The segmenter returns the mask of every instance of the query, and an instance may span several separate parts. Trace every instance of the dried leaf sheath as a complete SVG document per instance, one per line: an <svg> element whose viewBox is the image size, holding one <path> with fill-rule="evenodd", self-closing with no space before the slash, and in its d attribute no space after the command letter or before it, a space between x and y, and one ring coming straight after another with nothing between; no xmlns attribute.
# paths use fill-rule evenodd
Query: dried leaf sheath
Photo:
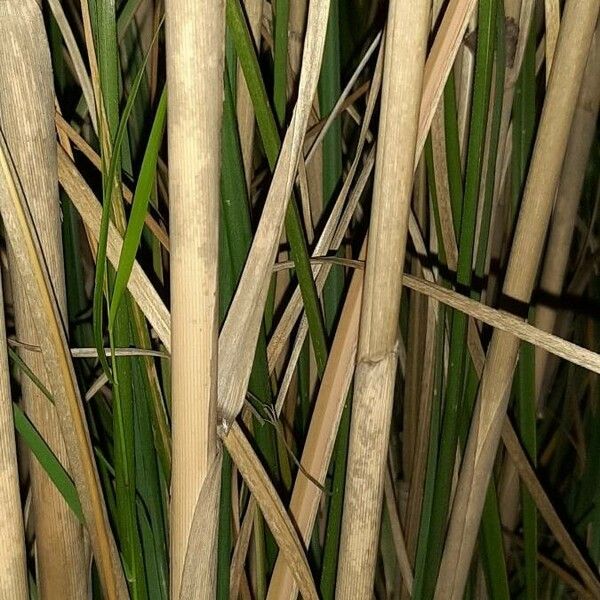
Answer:
<svg viewBox="0 0 600 600"><path fill-rule="evenodd" d="M570 1L566 5L547 95L541 119L503 289L505 295L518 301L528 303L531 295L554 199L578 93L600 5L598 0ZM436 599L462 597L481 516L486 490L504 419L519 343L511 334L495 331L488 352L479 395L475 409L450 520L449 529L436 590Z"/></svg>
<svg viewBox="0 0 600 600"><path fill-rule="evenodd" d="M12 1L0 3L0 124L25 193L54 287L53 292L59 305L63 322L66 316L66 303L57 177L56 150L53 119L54 111L53 87L50 57L42 15L36 0ZM31 473L40 592L44 597L81 598L86 594L88 586L88 561L83 529L37 461L31 460ZM30 418L65 466L69 468L66 448L55 409L31 381L26 378L23 382L23 401ZM38 344L38 336L29 303L30 299L23 285L13 250L14 240L9 248L15 303L17 336L28 343ZM23 357L37 374L46 382L44 359L39 354L23 351Z"/></svg>
<svg viewBox="0 0 600 600"><path fill-rule="evenodd" d="M220 140L221 132L225 13L223 1L168 0L166 4L167 74L169 89L168 120L171 257L172 399L172 454L173 458L171 488L171 598L178 599L183 566L193 514L201 487L217 450L216 428L218 237L220 186ZM218 514L211 511L205 518L216 521ZM213 569L209 562L204 568ZM207 588L201 592L211 594Z"/></svg>
<svg viewBox="0 0 600 600"><path fill-rule="evenodd" d="M387 450L397 358L396 338L412 183L423 73L431 3L425 0L408 3L393 0L389 5L377 157L359 338L345 496L338 572L337 593L338 598L368 598L372 592L383 487L383 476ZM405 140L399 148L397 139Z"/></svg>

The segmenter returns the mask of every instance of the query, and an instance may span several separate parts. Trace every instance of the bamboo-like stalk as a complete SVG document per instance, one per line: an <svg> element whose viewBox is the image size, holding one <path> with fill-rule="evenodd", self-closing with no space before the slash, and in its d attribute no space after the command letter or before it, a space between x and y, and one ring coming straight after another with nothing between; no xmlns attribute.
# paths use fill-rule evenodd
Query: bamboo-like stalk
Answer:
<svg viewBox="0 0 600 600"><path fill-rule="evenodd" d="M0 278L0 534L3 544L0 550L0 597L4 600L28 600L27 568L22 510L21 503L14 428L7 348L2 283Z"/></svg>
<svg viewBox="0 0 600 600"><path fill-rule="evenodd" d="M431 4L428 0L407 3L394 1L389 4L379 136L363 300L361 310L361 320L348 458L348 464L338 572L337 593L338 598L368 598L372 593L376 559L383 486L395 375L398 359L396 338L405 250L426 46ZM397 139L405 142L399 149Z"/></svg>
<svg viewBox="0 0 600 600"><path fill-rule="evenodd" d="M53 121L54 105L52 70L42 15L38 3L33 0L3 2L0 9L0 78L3 83L0 89L0 124L26 196L63 318L66 322L66 299L61 234L61 222L57 180L56 146ZM81 598L87 595L89 580L89 553L82 526L37 461L31 460L31 475L39 591L43 598ZM22 383L23 401L29 416L38 430L62 463L69 468L66 448L55 409L29 379L25 378ZM12 269L17 335L22 340L37 346L38 336L31 314L27 292L23 285L14 255L14 248L9 247L9 258ZM43 382L47 383L43 358L37 353L22 351L26 361Z"/></svg>
<svg viewBox="0 0 600 600"><path fill-rule="evenodd" d="M545 45L546 67L546 82L548 82L550 74L560 27L560 4L559 0L544 0L545 26Z"/></svg>
<svg viewBox="0 0 600 600"><path fill-rule="evenodd" d="M560 297L562 293L570 254L570 250L589 153L594 137L600 99L600 33L597 28L592 44L573 120L554 208L548 240L548 249L546 253L539 286L544 293L554 297ZM518 515L518 477L515 466L509 461L504 468L501 492L502 521L505 528L510 531L515 531ZM558 312L554 306L541 303L535 309L535 326L552 334L555 328ZM539 407L543 402L543 383L549 356L545 350L536 348L536 396Z"/></svg>
<svg viewBox="0 0 600 600"><path fill-rule="evenodd" d="M531 295L554 199L580 85L600 6L599 0L571 1L567 2L548 89L507 271L503 291L506 296L528 304ZM504 420L519 344L518 340L509 333L495 331L490 345L460 474L435 595L437 599L462 598L477 535L487 487Z"/></svg>
<svg viewBox="0 0 600 600"><path fill-rule="evenodd" d="M220 147L221 133L225 14L222 0L199 3L192 0L168 0L166 4L167 74L169 89L168 124L171 257L172 399L173 458L171 489L171 598L178 599L190 527L200 490L217 450L216 425L216 396L218 321L218 227L220 192ZM207 520L219 519L217 511L205 515ZM212 598L213 590L203 589L201 593ZM215 566L206 564L206 570Z"/></svg>
<svg viewBox="0 0 600 600"><path fill-rule="evenodd" d="M560 296L563 290L579 201L581 196L589 154L594 137L600 102L600 28L596 28L576 108L555 203L548 243L550 250L546 254L539 288L546 294L553 296ZM536 308L535 319L536 326L551 333L554 331L558 312L550 306L542 304ZM546 352L540 351L536 353L536 383L538 402L540 398L547 356Z"/></svg>

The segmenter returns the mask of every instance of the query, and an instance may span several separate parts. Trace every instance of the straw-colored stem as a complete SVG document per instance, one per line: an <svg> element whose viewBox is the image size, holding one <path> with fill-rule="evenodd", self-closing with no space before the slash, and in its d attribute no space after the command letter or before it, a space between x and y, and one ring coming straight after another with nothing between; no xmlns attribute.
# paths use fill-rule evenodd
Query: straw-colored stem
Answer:
<svg viewBox="0 0 600 600"><path fill-rule="evenodd" d="M203 482L217 450L216 424L217 327L218 229L220 186L220 141L221 133L225 16L223 1L198 2L191 0L168 0L166 4L167 74L169 89L168 121L171 264L172 400L172 417L171 546L171 598L178 599L183 567L192 518ZM218 512L204 516L210 520L218 518ZM212 591L205 588L202 593L211 598ZM215 567L207 563L206 569Z"/></svg>
<svg viewBox="0 0 600 600"><path fill-rule="evenodd" d="M29 599L27 580L27 571L23 519L19 486L19 480L16 451L7 347L2 284L0 279L0 537L3 541L0 551L0 597L4 600L25 600Z"/></svg>
<svg viewBox="0 0 600 600"><path fill-rule="evenodd" d="M566 6L549 85L527 181L503 290L505 295L519 302L529 302L541 256L580 85L600 5L598 0L570 0ZM505 416L519 343L510 333L495 331L488 352L479 395L475 409L450 520L448 534L436 589L435 598L462 598L477 535L487 487Z"/></svg>
<svg viewBox="0 0 600 600"><path fill-rule="evenodd" d="M580 197L583 186L590 149L593 143L600 102L600 29L596 28L576 108L555 203L552 222L549 235L548 247L552 250L546 253L540 284L540 288L545 295L556 297L562 294ZM557 310L543 303L536 308L535 321L537 328L553 333L557 317ZM536 383L538 402L540 397L547 356L545 352L539 350L536 354Z"/></svg>
<svg viewBox="0 0 600 600"><path fill-rule="evenodd" d="M384 476L397 360L397 330L416 141L427 36L429 25L431 2L426 0L409 3L392 1L389 7L385 53L380 125L363 299L348 458L348 463L338 573L337 598L368 598L372 593L376 560ZM405 140L400 148L397 143L398 139Z"/></svg>
<svg viewBox="0 0 600 600"><path fill-rule="evenodd" d="M0 89L0 124L21 182L42 247L62 316L66 321L66 302L61 235L61 222L57 178L56 149L53 118L54 106L52 71L42 14L35 0L2 2L0 10L0 78L3 83ZM89 553L81 525L37 461L31 460L31 475L39 591L43 598L81 598L87 596L89 569ZM30 418L63 465L69 467L66 448L55 409L28 378L22 380L23 401ZM28 297L15 260L14 249L11 245L9 253L13 282L17 336L22 340L38 346L38 335L31 314ZM44 361L40 354L22 351L29 366L47 384Z"/></svg>
<svg viewBox="0 0 600 600"><path fill-rule="evenodd" d="M600 99L600 35L598 29L593 40L572 124L548 238L548 248L551 250L546 253L539 287L549 300L549 305L542 301L537 307L535 313L535 325L540 329L553 333L555 328L558 312L553 304L562 294L575 224L589 153L594 137ZM504 467L501 491L502 522L507 531L514 531L517 524L519 495L518 476L514 464L509 460ZM544 374L547 370L549 355L544 349L536 348L536 396L539 407L543 401L543 391Z"/></svg>
<svg viewBox="0 0 600 600"><path fill-rule="evenodd" d="M315 404L310 426L307 433L301 461L305 473L310 473L320 484L324 483L335 442L338 427L341 417L345 399L350 385L356 351L363 273L359 271L354 274L343 307L328 361ZM297 477L288 509L305 544L309 543L322 493L301 471ZM295 600L298 589L287 564L279 557L276 563L268 592L267 599Z"/></svg>

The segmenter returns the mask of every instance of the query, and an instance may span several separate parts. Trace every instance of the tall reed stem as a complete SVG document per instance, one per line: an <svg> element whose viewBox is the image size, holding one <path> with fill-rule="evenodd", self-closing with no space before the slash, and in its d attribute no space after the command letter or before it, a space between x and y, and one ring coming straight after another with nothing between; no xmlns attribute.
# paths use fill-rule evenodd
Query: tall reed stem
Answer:
<svg viewBox="0 0 600 600"><path fill-rule="evenodd" d="M168 119L171 256L172 396L172 425L173 447L171 517L171 597L177 600L192 518L202 484L217 451L216 426L216 394L218 315L218 245L220 188L221 128L223 91L224 33L225 14L223 1L168 0L166 4L167 24L167 74L169 89ZM207 515L205 519L218 519L218 511Z"/></svg>
<svg viewBox="0 0 600 600"><path fill-rule="evenodd" d="M54 129L54 94L51 61L41 9L35 0L11 1L0 4L0 113L0 125L24 191L51 278L54 292L64 322L66 322L66 302L57 173L56 143ZM89 583L89 551L82 526L37 461L30 461L39 591L41 597L75 599L86 597ZM22 382L23 401L30 419L65 467L69 470L69 460L56 410L30 379L24 378ZM13 248L9 245L9 261L12 266L16 328L19 339L38 346L39 340L27 293L17 267ZM44 361L40 353L23 350L22 357L44 383L48 382Z"/></svg>
<svg viewBox="0 0 600 600"><path fill-rule="evenodd" d="M527 305L531 296L554 200L581 81L600 6L599 0L569 1L566 5L552 71L534 150L502 293L507 297ZM486 491L506 412L519 344L518 340L510 334L495 330L488 353L460 474L435 595L436 599L449 598L457 600L463 596L484 503Z"/></svg>
<svg viewBox="0 0 600 600"><path fill-rule="evenodd" d="M337 598L368 598L372 593L376 560L385 467L397 360L397 331L404 260L422 82L431 3L427 0L406 3L395 0L390 3L388 19L378 146L361 318L348 457L348 466L338 568ZM405 141L399 148L398 138Z"/></svg>

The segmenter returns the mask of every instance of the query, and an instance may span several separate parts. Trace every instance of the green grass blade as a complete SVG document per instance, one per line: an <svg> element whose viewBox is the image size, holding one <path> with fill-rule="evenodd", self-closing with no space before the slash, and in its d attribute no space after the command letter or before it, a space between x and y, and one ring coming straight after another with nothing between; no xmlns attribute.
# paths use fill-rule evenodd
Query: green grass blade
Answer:
<svg viewBox="0 0 600 600"><path fill-rule="evenodd" d="M167 96L165 87L162 92L146 148L134 194L131 211L124 239L114 283L109 315L109 322L113 322L127 286L140 242L145 219L155 179L158 156L162 142L166 118Z"/></svg>
<svg viewBox="0 0 600 600"><path fill-rule="evenodd" d="M328 26L318 91L321 115L328 115L333 109L341 94L339 14L339 0L332 0L330 4ZM325 210L335 198L335 194L338 192L342 176L342 139L341 118L337 118L333 122L322 144L323 168L323 197ZM342 267L333 266L323 289L323 298L325 325L327 334L331 336L339 310L344 287L344 271Z"/></svg>
<svg viewBox="0 0 600 600"><path fill-rule="evenodd" d="M459 138L456 93L454 72L451 71L444 89L444 121L447 171L451 206L456 239L459 237L462 218L463 186L460 143Z"/></svg>
<svg viewBox="0 0 600 600"><path fill-rule="evenodd" d="M478 18L478 34L469 140L468 146L464 196L460 218L458 249L457 282L459 286L469 287L472 279L472 264L479 193L492 72L495 30L496 0L482 0L479 5ZM461 419L470 420L470 414L464 414L462 403L466 356L467 316L455 310L451 320L450 348L447 383L443 416L439 458L435 488L426 563L428 568L423 589L423 597L428 599L433 597L442 551Z"/></svg>
<svg viewBox="0 0 600 600"><path fill-rule="evenodd" d="M23 411L17 404L13 403L13 413L15 428L38 461L50 479L52 481L80 522L84 523L84 518L77 491L73 482L69 475L31 422Z"/></svg>
<svg viewBox="0 0 600 600"><path fill-rule="evenodd" d="M524 56L522 68L515 93L514 106L512 181L513 200L512 204L515 224L533 145L536 120L536 92L535 51L536 41L534 27L529 34ZM536 436L535 363L533 347L527 344L521 344L515 379L517 421L520 437L533 465L536 465L537 443ZM537 599L538 589L537 558L538 539L536 506L526 489L521 490L522 505L525 569L525 584L527 598L533 600Z"/></svg>
<svg viewBox="0 0 600 600"><path fill-rule="evenodd" d="M93 324L95 345L98 350L101 363L107 375L112 381L112 374L110 368L103 352L104 343L103 338L103 296L104 282L107 266L107 261L106 257L108 232L113 194L120 194L119 181L116 177L117 167L120 161L120 151L127 128L127 122L135 103L136 96L145 73L145 67L150 54L150 50L146 56L132 86L129 96L111 144L111 154L106 175L103 168L103 201L101 225L99 234L94 285L93 302ZM110 123L114 120L107 110L107 119ZM105 78L115 85L115 80L112 76ZM153 42L157 39L159 27L156 31ZM107 94L102 94L112 97L115 93ZM106 157L102 156L105 163Z"/></svg>
<svg viewBox="0 0 600 600"><path fill-rule="evenodd" d="M325 600L334 599L335 585L337 571L340 540L345 481L350 427L351 405L351 398L349 397L346 402L341 418L333 458L333 472L332 491L327 518L327 526L323 551L320 587L321 597Z"/></svg>
<svg viewBox="0 0 600 600"><path fill-rule="evenodd" d="M288 39L289 0L277 0L274 4L274 58L273 95L275 111L279 125L283 127L286 120L287 91Z"/></svg>
<svg viewBox="0 0 600 600"><path fill-rule="evenodd" d="M227 24L236 48L253 104L259 130L269 165L272 171L275 167L281 146L281 142L274 115L270 106L252 39L239 0L227 0L226 5ZM296 201L291 198L285 218L285 227L308 321L309 331L313 344L319 375L323 373L327 359L327 347L323 319L314 281L299 211Z"/></svg>

